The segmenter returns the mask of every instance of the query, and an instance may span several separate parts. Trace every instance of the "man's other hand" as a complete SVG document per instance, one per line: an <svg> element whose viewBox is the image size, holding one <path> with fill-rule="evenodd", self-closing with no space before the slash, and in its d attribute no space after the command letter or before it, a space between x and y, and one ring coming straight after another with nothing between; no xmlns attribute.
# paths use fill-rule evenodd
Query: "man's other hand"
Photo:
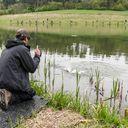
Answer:
<svg viewBox="0 0 128 128"><path fill-rule="evenodd" d="M35 55L40 56L41 56L41 52L39 48L36 48L35 51Z"/></svg>

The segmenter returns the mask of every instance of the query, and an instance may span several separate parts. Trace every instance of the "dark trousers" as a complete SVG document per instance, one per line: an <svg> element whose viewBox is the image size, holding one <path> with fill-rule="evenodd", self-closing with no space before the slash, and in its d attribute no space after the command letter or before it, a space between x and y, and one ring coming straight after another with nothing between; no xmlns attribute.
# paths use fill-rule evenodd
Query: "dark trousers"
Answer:
<svg viewBox="0 0 128 128"><path fill-rule="evenodd" d="M27 100L31 100L34 95L36 94L34 90L32 89L28 92L16 91L11 91L12 95L12 97L11 104L15 103L19 103Z"/></svg>

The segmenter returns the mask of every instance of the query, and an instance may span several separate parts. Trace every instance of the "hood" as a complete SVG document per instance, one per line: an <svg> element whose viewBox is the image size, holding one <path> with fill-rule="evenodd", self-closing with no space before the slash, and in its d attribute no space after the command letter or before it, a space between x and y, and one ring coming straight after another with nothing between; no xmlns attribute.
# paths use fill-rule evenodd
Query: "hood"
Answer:
<svg viewBox="0 0 128 128"><path fill-rule="evenodd" d="M23 42L15 40L8 40L5 45L5 46L7 49L18 45L24 45Z"/></svg>
<svg viewBox="0 0 128 128"><path fill-rule="evenodd" d="M26 46L22 41L18 40L8 40L5 45L6 48L8 49L12 47L14 47L20 45L24 45L26 47L30 50L30 46L28 45Z"/></svg>

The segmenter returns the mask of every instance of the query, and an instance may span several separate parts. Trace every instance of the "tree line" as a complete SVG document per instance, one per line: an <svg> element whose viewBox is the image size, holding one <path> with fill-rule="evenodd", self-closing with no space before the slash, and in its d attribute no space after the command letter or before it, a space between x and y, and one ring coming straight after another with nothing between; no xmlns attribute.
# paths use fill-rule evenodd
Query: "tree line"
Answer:
<svg viewBox="0 0 128 128"><path fill-rule="evenodd" d="M12 13L16 13L15 12L17 8L17 12L21 12L21 10L25 12L30 11L48 11L53 10L70 9L89 9L106 10L128 10L128 0L0 0L0 6L1 10L4 9L10 9L11 14Z"/></svg>

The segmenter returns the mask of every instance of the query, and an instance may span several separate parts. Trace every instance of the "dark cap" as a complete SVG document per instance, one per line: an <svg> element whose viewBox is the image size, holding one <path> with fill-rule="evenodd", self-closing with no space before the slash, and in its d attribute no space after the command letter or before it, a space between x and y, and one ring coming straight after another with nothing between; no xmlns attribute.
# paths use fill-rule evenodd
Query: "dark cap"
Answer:
<svg viewBox="0 0 128 128"><path fill-rule="evenodd" d="M28 38L29 39L30 39L30 35L28 31L26 29L22 28L20 29L18 29L16 33L16 37L20 36L23 37L23 36Z"/></svg>

